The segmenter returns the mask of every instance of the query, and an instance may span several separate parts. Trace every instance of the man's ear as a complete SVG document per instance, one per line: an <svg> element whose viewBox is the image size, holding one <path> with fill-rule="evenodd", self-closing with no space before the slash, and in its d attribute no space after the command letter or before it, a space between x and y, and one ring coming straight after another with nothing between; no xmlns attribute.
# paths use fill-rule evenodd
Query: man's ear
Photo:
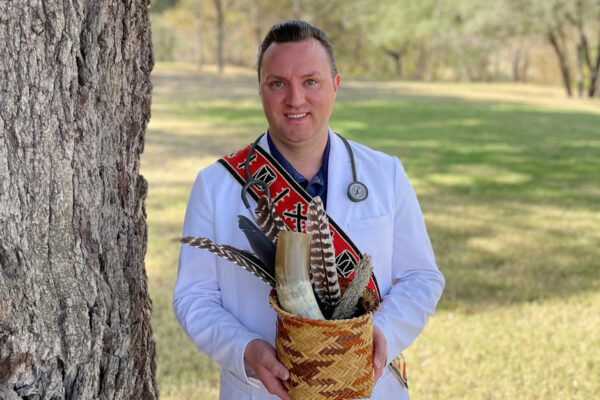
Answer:
<svg viewBox="0 0 600 400"><path fill-rule="evenodd" d="M333 84L334 94L337 95L337 93L340 83L340 74L338 73L333 79Z"/></svg>

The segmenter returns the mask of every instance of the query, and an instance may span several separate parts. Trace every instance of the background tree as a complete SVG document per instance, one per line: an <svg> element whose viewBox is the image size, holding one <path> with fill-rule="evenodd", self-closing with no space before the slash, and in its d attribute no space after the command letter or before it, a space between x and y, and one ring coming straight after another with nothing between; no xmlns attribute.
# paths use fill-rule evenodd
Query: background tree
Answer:
<svg viewBox="0 0 600 400"><path fill-rule="evenodd" d="M588 97L594 97L597 87L598 76L600 73L600 1L596 0L577 0L574 6L566 16L577 32L577 72L576 77L579 97L583 96L585 81L585 76L589 76L588 93ZM597 48L595 60L591 57L590 43L588 36L588 31L597 38Z"/></svg>
<svg viewBox="0 0 600 400"><path fill-rule="evenodd" d="M225 12L223 2L223 0L214 0L215 10L216 8L217 24L217 54L218 70L221 74L224 70L224 66L225 62L224 58L225 34Z"/></svg>
<svg viewBox="0 0 600 400"><path fill-rule="evenodd" d="M541 1L529 0L523 3L524 13L529 18L521 20L523 24L528 24L532 33L544 36L551 45L556 57L560 69L562 81L568 96L572 95L573 80L576 84L580 97L587 86L589 97L594 97L596 91L600 62L600 0L578 0L574 1L562 0L555 0ZM589 36L598 38L597 51L593 54L593 46L589 41ZM514 3L518 0L510 0Z"/></svg>
<svg viewBox="0 0 600 400"><path fill-rule="evenodd" d="M148 296L144 260L146 245L145 198L148 184L138 172L146 125L150 115L151 87L149 76L153 65L147 2L33 0L25 6L18 2L0 2L0 169L0 340L0 399L154 399L158 396L155 381L155 350L150 323L151 303Z"/></svg>
<svg viewBox="0 0 600 400"><path fill-rule="evenodd" d="M193 33L194 41L194 61L198 67L198 69L202 69L204 63L203 44L204 35L203 28L202 15L203 5L203 0L196 0L192 5L191 9L192 9L193 20L194 34Z"/></svg>
<svg viewBox="0 0 600 400"><path fill-rule="evenodd" d="M382 57L389 58L392 62L392 75L398 78L406 78L406 72L411 72L410 76L422 79L427 72L427 61L430 49L429 44L437 32L432 27L429 23L437 7L437 1L427 0L416 2L402 0L401 2L387 1L378 4L376 11L378 15L369 36L371 45L380 51Z"/></svg>
<svg viewBox="0 0 600 400"><path fill-rule="evenodd" d="M600 79L600 0L501 0L494 2L479 0L456 0L452 2L425 0L418 2L402 0L383 0L376 2L365 0L212 0L161 0L170 6L159 5L163 12L153 14L154 44L158 60L208 63L224 68L225 64L254 67L256 62L256 47L268 29L276 22L291 18L299 18L309 21L325 30L336 52L339 69L345 76L390 77L412 80L449 80L529 82L547 84L563 84L567 93L573 91L573 84L577 83L578 91L592 97L596 95Z"/></svg>

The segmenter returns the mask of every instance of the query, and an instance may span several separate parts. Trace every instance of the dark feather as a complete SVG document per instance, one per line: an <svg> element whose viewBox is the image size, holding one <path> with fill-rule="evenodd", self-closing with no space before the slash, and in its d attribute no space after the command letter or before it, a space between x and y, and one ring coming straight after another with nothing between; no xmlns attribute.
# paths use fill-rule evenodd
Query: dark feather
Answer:
<svg viewBox="0 0 600 400"><path fill-rule="evenodd" d="M339 304L333 313L331 319L345 319L353 316L357 305L362 296L369 281L373 269L371 256L367 254L364 254L355 270L354 276L347 289L344 293Z"/></svg>
<svg viewBox="0 0 600 400"><path fill-rule="evenodd" d="M276 245L280 230L287 230L286 226L274 209L270 200L265 194L259 198L255 212L257 217L256 221L261 231L270 239L272 243Z"/></svg>
<svg viewBox="0 0 600 400"><path fill-rule="evenodd" d="M341 295L337 272L335 265L335 251L327 217L321 199L317 196L310 203L308 207L306 227L306 233L312 235L310 250L310 271L311 283L319 301L324 305L324 314L330 314L340 302Z"/></svg>
<svg viewBox="0 0 600 400"><path fill-rule="evenodd" d="M243 268L256 276L274 288L275 286L274 272L267 269L261 261L256 256L249 252L244 250L240 250L228 245L219 245L207 238L193 237L189 236L181 239L181 242L197 248L205 249Z"/></svg>
<svg viewBox="0 0 600 400"><path fill-rule="evenodd" d="M270 272L271 270L274 277L275 265L274 267L275 259L276 247L273 243L251 220L244 216L238 215L239 228L243 231L251 247L256 255Z"/></svg>

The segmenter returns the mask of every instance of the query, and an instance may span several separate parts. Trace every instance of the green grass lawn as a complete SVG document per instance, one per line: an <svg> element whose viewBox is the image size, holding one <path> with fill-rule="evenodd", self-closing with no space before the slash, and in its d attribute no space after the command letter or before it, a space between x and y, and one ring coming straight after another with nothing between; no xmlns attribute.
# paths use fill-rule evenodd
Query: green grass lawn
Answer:
<svg viewBox="0 0 600 400"><path fill-rule="evenodd" d="M440 269L446 276L447 286L437 311L418 340L406 352L412 399L600 399L600 101L564 100L560 89L500 84L438 84L361 81L343 82L330 126L350 139L400 157L419 196ZM188 195L197 172L221 156L248 144L266 128L253 71L241 71L223 76L198 73L186 67L158 66L155 71L152 119L148 128L141 170L150 183L147 204L149 239L146 263L154 306L153 325L158 351L158 381L162 399L218 399L218 367L192 345L178 325L171 309L172 290L177 273L178 242Z"/></svg>

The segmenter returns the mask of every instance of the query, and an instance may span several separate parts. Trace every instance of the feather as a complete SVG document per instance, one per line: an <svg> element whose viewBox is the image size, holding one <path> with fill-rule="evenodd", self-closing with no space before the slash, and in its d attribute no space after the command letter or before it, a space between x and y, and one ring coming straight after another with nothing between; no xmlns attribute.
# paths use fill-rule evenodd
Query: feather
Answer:
<svg viewBox="0 0 600 400"><path fill-rule="evenodd" d="M348 288L344 293L339 304L333 313L331 319L345 319L353 316L357 305L362 296L369 281L373 269L371 256L367 254L364 254L355 270L354 278L350 283Z"/></svg>
<svg viewBox="0 0 600 400"><path fill-rule="evenodd" d="M306 229L306 233L312 235L310 250L310 271L311 283L319 301L323 306L325 315L329 315L340 302L341 295L337 272L335 264L335 251L327 217L320 197L316 196L309 204L307 214Z"/></svg>
<svg viewBox="0 0 600 400"><path fill-rule="evenodd" d="M287 230L286 226L274 209L270 200L265 194L259 198L255 212L257 217L256 221L261 231L276 245L280 231Z"/></svg>
<svg viewBox="0 0 600 400"><path fill-rule="evenodd" d="M181 242L197 248L205 249L241 267L259 278L272 287L275 287L274 270L269 271L259 259L251 253L244 250L240 250L228 245L219 245L206 238L186 236L188 237L182 237Z"/></svg>
<svg viewBox="0 0 600 400"><path fill-rule="evenodd" d="M241 215L238 215L239 228L243 231L252 249L256 255L268 269L269 271L273 271L273 276L274 274L275 266L274 265L275 261L276 247L270 239L249 219Z"/></svg>

